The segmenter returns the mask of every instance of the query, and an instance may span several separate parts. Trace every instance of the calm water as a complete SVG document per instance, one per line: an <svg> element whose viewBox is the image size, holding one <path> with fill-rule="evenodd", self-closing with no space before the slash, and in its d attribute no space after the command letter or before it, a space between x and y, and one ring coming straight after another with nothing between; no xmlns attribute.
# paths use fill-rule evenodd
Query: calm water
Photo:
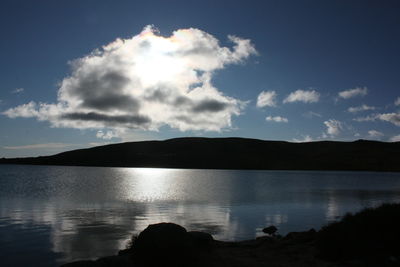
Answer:
<svg viewBox="0 0 400 267"><path fill-rule="evenodd" d="M262 234L260 229L271 224L278 226L280 233L318 228L330 221L336 220L345 213L385 202L400 202L400 173L345 172L266 171L202 170L116 168L0 165L0 266L56 266L62 263L82 259L90 259L113 254L125 247L130 236L141 231L149 224L165 221L178 223L190 230L202 230L212 233L215 238L223 240L238 240L249 239Z"/></svg>

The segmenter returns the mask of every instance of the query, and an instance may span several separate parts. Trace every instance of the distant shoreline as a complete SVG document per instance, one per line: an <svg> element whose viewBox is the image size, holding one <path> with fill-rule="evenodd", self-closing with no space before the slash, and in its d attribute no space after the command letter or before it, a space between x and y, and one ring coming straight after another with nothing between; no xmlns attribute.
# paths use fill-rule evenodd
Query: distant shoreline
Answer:
<svg viewBox="0 0 400 267"><path fill-rule="evenodd" d="M336 170L304 169L238 169L232 168L228 169L218 168L194 168L172 167L164 167L154 166L150 167L134 166L105 166L83 165L71 165L49 164L39 164L17 163L3 163L0 158L0 166L3 165L29 166L44 166L67 167L77 167L110 168L124 168L147 169L159 169L182 170L208 170L213 171L211 170L222 171L263 171L286 172L303 172L301 171L308 172L306 171L315 172L339 172L360 173L364 172L371 173L377 172L375 173L399 173L400 171L388 171L382 170L378 171L370 170Z"/></svg>
<svg viewBox="0 0 400 267"><path fill-rule="evenodd" d="M50 156L19 158L0 158L0 164L54 165L65 166L123 167L152 168L205 169L237 170L326 171L365 171L388 172L400 172L400 142L388 143L384 142L361 140L350 142L324 141L303 143L293 143L281 141L269 141L241 138L178 138L162 141L148 141L121 143L69 151Z"/></svg>

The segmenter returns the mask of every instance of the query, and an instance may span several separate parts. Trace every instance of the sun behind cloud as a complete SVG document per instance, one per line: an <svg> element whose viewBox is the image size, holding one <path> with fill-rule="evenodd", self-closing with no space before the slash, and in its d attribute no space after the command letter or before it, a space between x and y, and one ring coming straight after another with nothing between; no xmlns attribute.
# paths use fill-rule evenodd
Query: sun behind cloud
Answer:
<svg viewBox="0 0 400 267"><path fill-rule="evenodd" d="M54 104L32 102L9 109L2 113L11 118L22 117L34 117L42 121L49 121L53 127L64 127L84 129L128 129L156 130L165 125L183 131L193 130L218 131L232 126L232 116L241 114L246 102L226 95L212 85L211 81L216 69L223 69L226 65L239 63L257 52L249 40L233 36L227 36L233 44L232 48L220 46L219 41L213 36L201 30L192 28L176 30L170 37L162 37L153 26L146 26L141 33L128 39L118 39L87 55L72 62L72 74L62 80L58 93L58 102Z"/></svg>

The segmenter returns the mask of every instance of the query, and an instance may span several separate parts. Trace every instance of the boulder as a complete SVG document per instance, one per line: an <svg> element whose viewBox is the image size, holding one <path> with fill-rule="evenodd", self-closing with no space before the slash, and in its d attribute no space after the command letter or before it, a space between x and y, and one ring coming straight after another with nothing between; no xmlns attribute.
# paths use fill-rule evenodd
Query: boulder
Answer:
<svg viewBox="0 0 400 267"><path fill-rule="evenodd" d="M189 239L185 228L179 225L171 223L159 223L155 224L149 225L146 229L141 232L131 247L136 251L154 250L169 250L180 249L188 246Z"/></svg>
<svg viewBox="0 0 400 267"><path fill-rule="evenodd" d="M175 266L202 266L203 258L211 252L210 250L213 239L211 235L203 232L187 232L185 228L176 224L170 223L161 223L150 225L143 231L139 235L133 242L131 250L135 263L139 266Z"/></svg>

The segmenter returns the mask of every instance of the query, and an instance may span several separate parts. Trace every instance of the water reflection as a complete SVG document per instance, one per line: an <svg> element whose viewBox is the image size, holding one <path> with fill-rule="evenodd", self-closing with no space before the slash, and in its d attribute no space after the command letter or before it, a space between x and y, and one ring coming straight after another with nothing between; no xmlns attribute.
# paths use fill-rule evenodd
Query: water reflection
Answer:
<svg viewBox="0 0 400 267"><path fill-rule="evenodd" d="M223 240L236 240L253 238L262 234L261 229L272 224L278 226L280 233L318 228L328 221L335 220L347 212L389 201L394 202L400 201L400 174L317 172L282 172L160 169L103 168L24 166L0 166L0 257L5 260L2 266L23 266L33 262L41 262L43 266L51 266L74 260L96 258L101 256L114 254L120 249L124 248L132 234L138 233L149 224L165 221L178 223L190 230L199 230L211 233L215 238ZM27 256L19 257L14 256L22 253Z"/></svg>

